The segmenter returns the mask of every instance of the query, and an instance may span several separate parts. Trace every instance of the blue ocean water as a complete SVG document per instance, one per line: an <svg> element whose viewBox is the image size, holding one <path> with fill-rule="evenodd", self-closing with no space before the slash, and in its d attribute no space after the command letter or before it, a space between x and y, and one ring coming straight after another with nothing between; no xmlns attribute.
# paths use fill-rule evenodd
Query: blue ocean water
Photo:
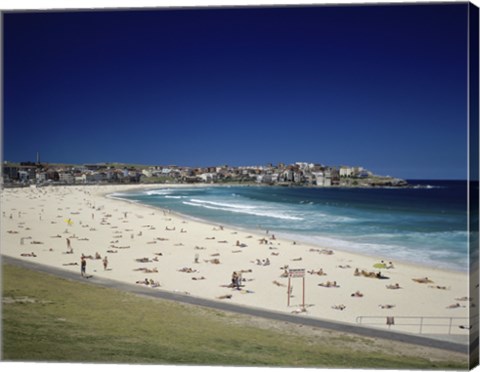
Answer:
<svg viewBox="0 0 480 372"><path fill-rule="evenodd" d="M165 187L119 194L114 196L153 206L170 209L179 213L218 224L234 226L249 230L270 231L278 236L320 245L324 247L378 256L391 260L397 259L435 267L464 271L468 270L467 195L467 183L463 181L409 181L412 187L404 188L311 188L244 186L196 187L174 188Z"/></svg>

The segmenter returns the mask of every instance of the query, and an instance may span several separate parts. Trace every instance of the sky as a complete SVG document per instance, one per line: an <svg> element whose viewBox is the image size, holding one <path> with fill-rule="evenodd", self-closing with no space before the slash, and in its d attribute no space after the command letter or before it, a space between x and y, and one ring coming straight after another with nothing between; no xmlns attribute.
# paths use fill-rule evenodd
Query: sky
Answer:
<svg viewBox="0 0 480 372"><path fill-rule="evenodd" d="M226 164L233 166L290 163L300 161L334 165L362 166L376 173L410 179L465 179L467 175L467 3L427 5L380 5L172 9L62 12L8 12L3 14L3 159L9 161L34 161L38 151L43 162L78 163L117 162L155 165L212 166Z"/></svg>

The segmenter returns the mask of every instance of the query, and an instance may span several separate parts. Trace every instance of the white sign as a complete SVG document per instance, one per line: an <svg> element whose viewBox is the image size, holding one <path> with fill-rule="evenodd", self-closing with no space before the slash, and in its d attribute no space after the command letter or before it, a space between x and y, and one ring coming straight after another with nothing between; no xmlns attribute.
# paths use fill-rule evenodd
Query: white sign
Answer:
<svg viewBox="0 0 480 372"><path fill-rule="evenodd" d="M305 277L305 269L290 269L289 272L289 276L292 278L301 278Z"/></svg>

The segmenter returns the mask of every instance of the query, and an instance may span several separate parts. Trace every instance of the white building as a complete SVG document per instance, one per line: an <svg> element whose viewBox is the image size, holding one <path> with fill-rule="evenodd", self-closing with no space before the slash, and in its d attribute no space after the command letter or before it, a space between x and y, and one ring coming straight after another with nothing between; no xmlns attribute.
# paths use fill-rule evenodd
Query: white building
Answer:
<svg viewBox="0 0 480 372"><path fill-rule="evenodd" d="M349 177L353 176L354 172L354 168L350 167L342 166L339 170L339 176L342 177Z"/></svg>
<svg viewBox="0 0 480 372"><path fill-rule="evenodd" d="M75 182L75 178L73 175L73 174L66 172L59 172L59 181L63 183L71 184Z"/></svg>

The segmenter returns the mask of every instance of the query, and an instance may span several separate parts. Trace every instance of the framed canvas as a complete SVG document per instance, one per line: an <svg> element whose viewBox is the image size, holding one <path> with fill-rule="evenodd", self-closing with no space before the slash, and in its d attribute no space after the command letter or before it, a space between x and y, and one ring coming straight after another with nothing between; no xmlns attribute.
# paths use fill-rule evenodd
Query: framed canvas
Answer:
<svg viewBox="0 0 480 372"><path fill-rule="evenodd" d="M420 2L408 3L244 4L113 8L5 9L1 13L2 57L2 168L1 178L2 364L55 362L58 367L157 365L182 368L241 367L375 369L471 369L478 365L479 55L478 7L471 2Z"/></svg>

